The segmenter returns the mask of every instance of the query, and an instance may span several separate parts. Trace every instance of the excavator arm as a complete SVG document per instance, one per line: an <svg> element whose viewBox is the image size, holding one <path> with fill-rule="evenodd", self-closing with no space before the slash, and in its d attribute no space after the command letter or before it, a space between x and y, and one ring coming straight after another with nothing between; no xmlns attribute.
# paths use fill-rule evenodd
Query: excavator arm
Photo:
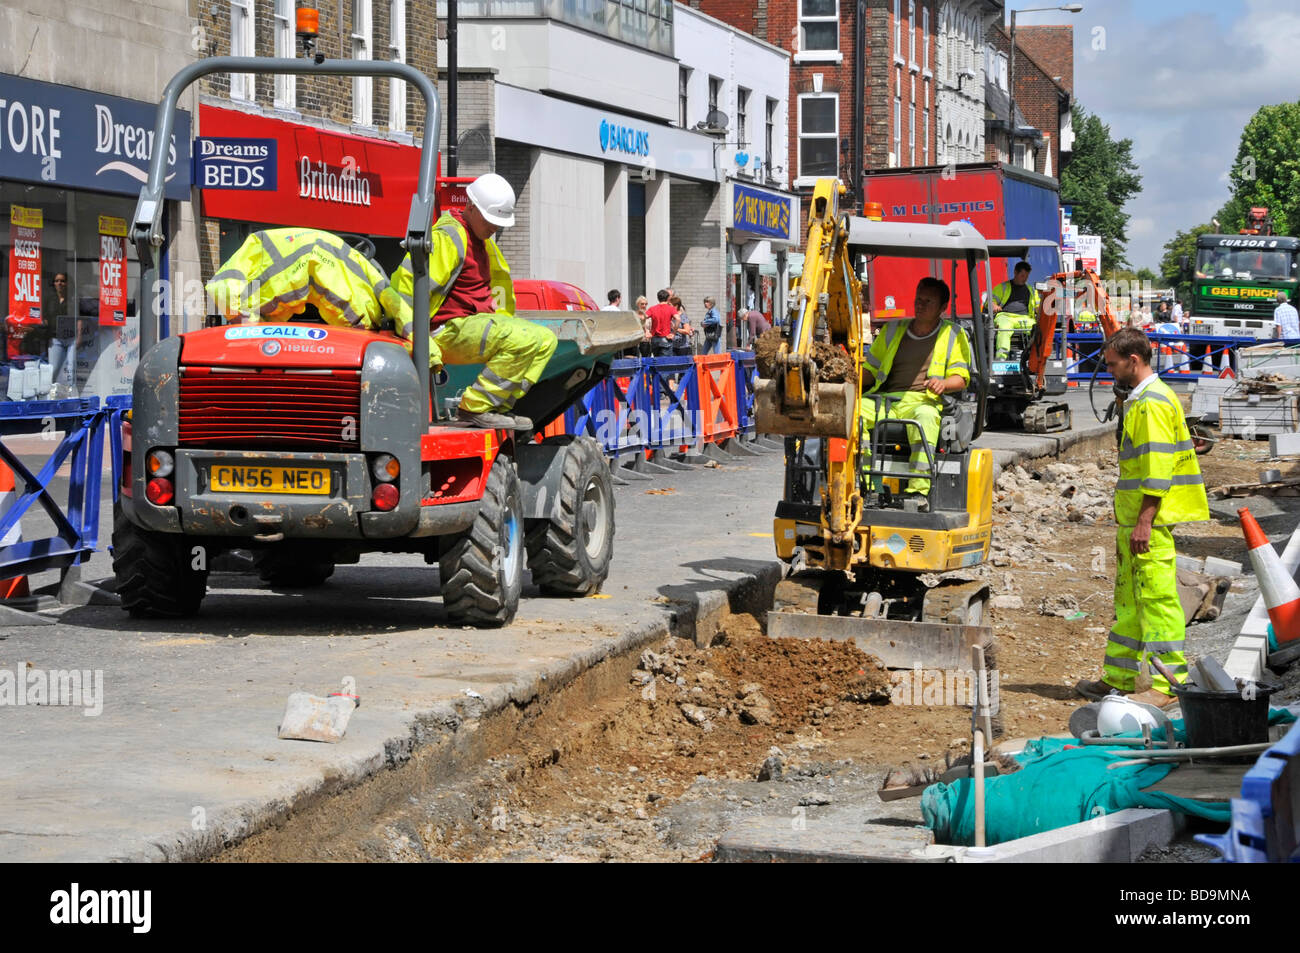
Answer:
<svg viewBox="0 0 1300 953"><path fill-rule="evenodd" d="M1084 293L1092 311L1096 314L1106 339L1115 334L1122 326L1097 273L1089 269L1054 274L1050 277L1048 290L1040 299L1035 333L1025 361L1026 368L1035 379L1039 391L1045 386L1045 373L1053 350L1058 324L1058 317L1062 310L1061 301L1065 294L1079 294L1074 290L1081 281L1085 284Z"/></svg>

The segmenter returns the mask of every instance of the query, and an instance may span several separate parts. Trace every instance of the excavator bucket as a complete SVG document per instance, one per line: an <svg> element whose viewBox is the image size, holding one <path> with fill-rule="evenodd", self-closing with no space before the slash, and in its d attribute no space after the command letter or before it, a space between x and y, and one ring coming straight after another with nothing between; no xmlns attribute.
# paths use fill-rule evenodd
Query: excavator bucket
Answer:
<svg viewBox="0 0 1300 953"><path fill-rule="evenodd" d="M798 612L771 611L767 616L767 635L771 638L824 639L834 641L852 641L863 651L878 658L889 669L907 669L964 670L971 668L971 647L992 645L994 631L989 626L883 619L869 619L858 616L815 615Z"/></svg>
<svg viewBox="0 0 1300 953"><path fill-rule="evenodd" d="M771 379L759 379L755 393L754 413L757 432L769 434L848 438L856 418L855 384L851 383L817 383L810 392L808 407L783 411L777 380Z"/></svg>

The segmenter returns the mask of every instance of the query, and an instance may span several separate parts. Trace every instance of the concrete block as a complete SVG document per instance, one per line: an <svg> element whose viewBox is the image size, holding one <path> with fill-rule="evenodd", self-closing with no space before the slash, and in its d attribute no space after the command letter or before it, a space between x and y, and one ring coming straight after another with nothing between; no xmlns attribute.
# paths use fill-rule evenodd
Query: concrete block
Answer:
<svg viewBox="0 0 1300 953"><path fill-rule="evenodd" d="M307 740L336 743L344 737L351 716L357 705L352 698L341 696L320 697L304 692L295 692L290 695L278 731L279 739Z"/></svg>
<svg viewBox="0 0 1300 953"><path fill-rule="evenodd" d="M1268 653L1268 641L1266 636L1251 636L1242 635L1236 640L1233 650L1254 651L1259 655L1260 666L1265 666Z"/></svg>
<svg viewBox="0 0 1300 953"><path fill-rule="evenodd" d="M982 853L973 854L970 848L959 848L953 859L961 863L1133 863L1150 845L1166 846L1176 834L1179 824L1171 811L1151 809L1129 809L1087 821L987 848Z"/></svg>
<svg viewBox="0 0 1300 953"><path fill-rule="evenodd" d="M1263 662L1258 651L1251 649L1234 648L1229 654L1227 659L1223 666L1226 673L1232 678L1239 678L1249 680L1258 680L1262 677Z"/></svg>
<svg viewBox="0 0 1300 953"><path fill-rule="evenodd" d="M714 858L719 862L784 862L805 863L828 862L905 862L946 861L947 856L927 857L923 850L933 844L933 832L927 829L864 824L859 813L835 815L818 819L808 811L789 816L747 818L728 830L718 842Z"/></svg>
<svg viewBox="0 0 1300 953"><path fill-rule="evenodd" d="M1300 433L1290 432L1288 433L1275 433L1269 435L1270 453L1274 457L1300 454Z"/></svg>
<svg viewBox="0 0 1300 953"><path fill-rule="evenodd" d="M1212 576L1239 576L1243 574L1242 563L1221 559L1217 557L1209 556L1204 559L1204 574Z"/></svg>
<svg viewBox="0 0 1300 953"><path fill-rule="evenodd" d="M1204 560L1198 557L1186 556L1180 555L1176 557L1176 569L1199 573L1204 572Z"/></svg>

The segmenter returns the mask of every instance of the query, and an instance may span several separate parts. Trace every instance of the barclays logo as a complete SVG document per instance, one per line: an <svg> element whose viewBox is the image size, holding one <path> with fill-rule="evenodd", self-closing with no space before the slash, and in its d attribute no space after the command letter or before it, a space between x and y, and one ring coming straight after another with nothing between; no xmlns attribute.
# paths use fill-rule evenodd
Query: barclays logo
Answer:
<svg viewBox="0 0 1300 953"><path fill-rule="evenodd" d="M639 131L629 127L614 125L602 119L599 131L602 152L615 151L631 155L648 156L650 152L648 131Z"/></svg>

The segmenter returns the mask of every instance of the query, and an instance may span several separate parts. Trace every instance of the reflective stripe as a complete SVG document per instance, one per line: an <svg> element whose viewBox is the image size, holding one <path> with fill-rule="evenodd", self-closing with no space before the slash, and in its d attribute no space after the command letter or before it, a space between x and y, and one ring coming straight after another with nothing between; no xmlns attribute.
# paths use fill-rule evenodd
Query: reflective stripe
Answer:
<svg viewBox="0 0 1300 953"><path fill-rule="evenodd" d="M1144 641L1125 636L1112 631L1109 634L1109 642L1138 652L1145 651L1149 654L1160 654L1185 651L1185 638L1174 641Z"/></svg>
<svg viewBox="0 0 1300 953"><path fill-rule="evenodd" d="M1133 406L1136 406L1149 399L1159 401L1172 406L1176 406L1168 398L1152 389L1150 384L1145 392L1134 402Z"/></svg>
<svg viewBox="0 0 1300 953"><path fill-rule="evenodd" d="M489 319L483 333L480 345L480 355L484 355L485 351L487 339L493 325L493 320Z"/></svg>
<svg viewBox="0 0 1300 953"><path fill-rule="evenodd" d="M1201 485L1204 481L1199 473L1197 474L1188 474L1176 475L1170 479L1142 478L1123 479L1118 481L1116 487L1119 491L1143 489L1168 490L1173 486Z"/></svg>
<svg viewBox="0 0 1300 953"><path fill-rule="evenodd" d="M1156 442L1152 441L1135 446L1131 444L1129 436L1125 433L1124 444L1119 455L1120 460L1134 459L1147 453L1176 453L1182 451L1194 450L1194 443L1189 439L1174 443Z"/></svg>
<svg viewBox="0 0 1300 953"><path fill-rule="evenodd" d="M262 305L261 311L264 315L276 310L280 307L298 303L306 299L312 290L308 287L302 287L287 291L271 299Z"/></svg>
<svg viewBox="0 0 1300 953"><path fill-rule="evenodd" d="M1108 654L1104 658L1103 665L1110 665L1114 667L1130 670L1136 672L1140 671L1138 659L1132 658L1118 658Z"/></svg>
<svg viewBox="0 0 1300 953"><path fill-rule="evenodd" d="M484 367L481 372L481 376L494 385L510 391L512 391L520 386L520 383L506 379L495 373L490 368Z"/></svg>
<svg viewBox="0 0 1300 953"><path fill-rule="evenodd" d="M948 345L947 352L945 356L945 369L949 369L956 338L955 329L948 334Z"/></svg>
<svg viewBox="0 0 1300 953"><path fill-rule="evenodd" d="M879 370L881 366L880 360L869 350L864 355L864 363L874 370Z"/></svg>
<svg viewBox="0 0 1300 953"><path fill-rule="evenodd" d="M210 281L217 281L234 279L238 280L247 281L247 277L243 272L233 268L229 268L217 273Z"/></svg>
<svg viewBox="0 0 1300 953"><path fill-rule="evenodd" d="M413 328L413 322L407 322L402 327L402 337L411 337Z"/></svg>
<svg viewBox="0 0 1300 953"><path fill-rule="evenodd" d="M320 297L338 309L342 317L355 327L361 325L365 319L351 307L350 300L342 297L319 284L313 277L309 282L311 288Z"/></svg>
<svg viewBox="0 0 1300 953"><path fill-rule="evenodd" d="M488 403L490 407L495 408L504 406L512 402L510 395L497 395L486 391L476 385L471 385L465 389L465 396L472 394L478 396Z"/></svg>
<svg viewBox="0 0 1300 953"><path fill-rule="evenodd" d="M960 369L964 369L969 370L969 364L966 362L954 362L949 365L949 369L953 370Z"/></svg>
<svg viewBox="0 0 1300 953"><path fill-rule="evenodd" d="M1172 479L1164 479L1149 477L1136 481L1139 487L1144 490L1167 491L1172 487L1173 483ZM1123 482L1132 482L1130 481L1120 481Z"/></svg>

